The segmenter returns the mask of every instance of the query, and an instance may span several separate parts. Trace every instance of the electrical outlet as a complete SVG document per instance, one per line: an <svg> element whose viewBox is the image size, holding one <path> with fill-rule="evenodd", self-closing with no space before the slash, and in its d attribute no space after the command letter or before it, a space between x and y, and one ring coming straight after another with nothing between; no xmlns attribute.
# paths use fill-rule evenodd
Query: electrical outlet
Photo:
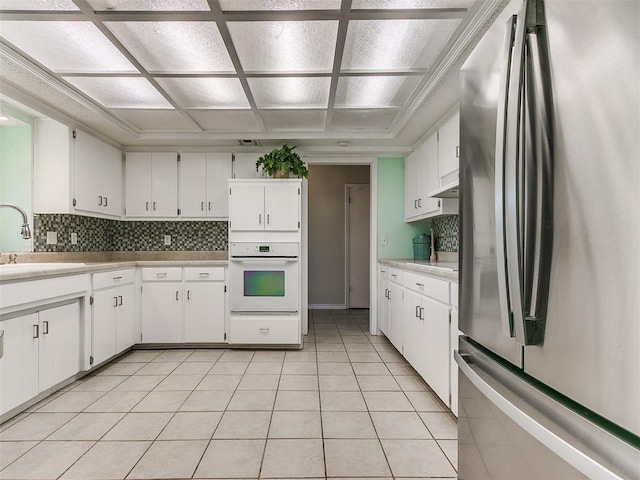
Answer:
<svg viewBox="0 0 640 480"><path fill-rule="evenodd" d="M73 245L77 245L78 241L77 237L77 233L76 232L72 232L70 235L70 243Z"/></svg>
<svg viewBox="0 0 640 480"><path fill-rule="evenodd" d="M54 232L47 231L46 242L49 245L57 245L57 232L54 231Z"/></svg>
<svg viewBox="0 0 640 480"><path fill-rule="evenodd" d="M387 246L388 244L388 236L386 235L382 235L380 241L381 245L383 246Z"/></svg>
<svg viewBox="0 0 640 480"><path fill-rule="evenodd" d="M164 245L166 246L170 246L171 244L171 235L164 235Z"/></svg>

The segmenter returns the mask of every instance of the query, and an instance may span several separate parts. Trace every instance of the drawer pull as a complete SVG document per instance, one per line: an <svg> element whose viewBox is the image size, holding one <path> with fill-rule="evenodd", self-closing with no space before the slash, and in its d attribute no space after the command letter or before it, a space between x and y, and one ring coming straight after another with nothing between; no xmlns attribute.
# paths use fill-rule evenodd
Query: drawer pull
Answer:
<svg viewBox="0 0 640 480"><path fill-rule="evenodd" d="M259 328L259 331L263 333L267 333L271 330L268 328Z"/></svg>
<svg viewBox="0 0 640 480"><path fill-rule="evenodd" d="M167 276L167 273L165 272L159 272L161 273L157 273L156 276L160 278L163 278Z"/></svg>
<svg viewBox="0 0 640 480"><path fill-rule="evenodd" d="M208 277L210 274L207 272L200 272L199 275L201 277Z"/></svg>
<svg viewBox="0 0 640 480"><path fill-rule="evenodd" d="M392 277L397 278L397 274L391 274Z"/></svg>
<svg viewBox="0 0 640 480"><path fill-rule="evenodd" d="M113 277L114 282L115 281L118 281L122 279L124 277L120 276L116 276L118 277Z"/></svg>
<svg viewBox="0 0 640 480"><path fill-rule="evenodd" d="M422 283L417 283L416 281L416 285L420 287L424 287L424 284Z"/></svg>

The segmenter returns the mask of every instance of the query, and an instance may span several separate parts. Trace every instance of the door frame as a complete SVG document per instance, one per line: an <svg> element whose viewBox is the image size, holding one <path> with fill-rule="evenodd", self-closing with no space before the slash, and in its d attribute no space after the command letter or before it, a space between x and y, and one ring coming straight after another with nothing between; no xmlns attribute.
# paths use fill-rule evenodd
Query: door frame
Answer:
<svg viewBox="0 0 640 480"><path fill-rule="evenodd" d="M370 243L369 268L370 276L369 283L370 297L369 304L369 332L373 335L377 335L377 274L377 244L376 239L377 233L377 157L368 156L358 157L318 156L304 156L303 160L310 165L368 165L370 170ZM302 186L302 255L301 259L302 279L302 324L303 334L308 334L308 199L308 180L303 179Z"/></svg>
<svg viewBox="0 0 640 480"><path fill-rule="evenodd" d="M351 183L349 184L345 184L345 196L344 200L345 208L345 303L346 309L350 309L350 269L351 265L350 254L350 230L349 189L353 187L368 186L371 188L369 184L363 184ZM369 213L371 218L371 193L370 198ZM371 237L371 230L369 233ZM369 273L371 276L371 269ZM371 304L371 298L369 302Z"/></svg>

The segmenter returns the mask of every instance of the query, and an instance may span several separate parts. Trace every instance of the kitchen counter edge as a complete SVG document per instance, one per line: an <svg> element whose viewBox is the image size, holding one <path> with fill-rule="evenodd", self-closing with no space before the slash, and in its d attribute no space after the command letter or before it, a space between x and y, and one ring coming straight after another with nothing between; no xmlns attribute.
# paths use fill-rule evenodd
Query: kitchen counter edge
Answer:
<svg viewBox="0 0 640 480"><path fill-rule="evenodd" d="M458 282L458 264L453 262L444 262L440 267L437 263L433 264L416 264L413 260L405 259L379 259L379 264L427 275L437 277L451 281Z"/></svg>

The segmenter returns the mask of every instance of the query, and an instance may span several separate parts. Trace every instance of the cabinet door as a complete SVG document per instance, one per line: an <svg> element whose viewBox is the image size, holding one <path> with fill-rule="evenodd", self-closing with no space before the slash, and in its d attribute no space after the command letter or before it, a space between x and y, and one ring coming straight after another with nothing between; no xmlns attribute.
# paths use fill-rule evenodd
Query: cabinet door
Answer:
<svg viewBox="0 0 640 480"><path fill-rule="evenodd" d="M439 187L438 166L438 143L437 136L435 133L423 143L424 154L422 166L422 171L420 175L420 199L419 203L420 211L420 215L427 215L436 212L439 208L440 200L436 198L431 198L426 195Z"/></svg>
<svg viewBox="0 0 640 480"><path fill-rule="evenodd" d="M203 153L186 153L182 155L180 165L180 187L179 185L181 217L207 217L207 154Z"/></svg>
<svg viewBox="0 0 640 480"><path fill-rule="evenodd" d="M438 174L440 179L444 179L448 175L458 170L459 166L459 112L456 112L439 130L438 153ZM445 180L441 184L450 183Z"/></svg>
<svg viewBox="0 0 640 480"><path fill-rule="evenodd" d="M425 297L422 301L424 322L423 336L420 340L423 356L420 362L423 367L423 377L435 393L442 399L445 404L449 405L450 385L450 368L449 363L450 353L449 324L449 308Z"/></svg>
<svg viewBox="0 0 640 480"><path fill-rule="evenodd" d="M154 283L148 282L143 285L142 300L142 342L147 343L178 343L182 341L182 284L178 282L162 282Z"/></svg>
<svg viewBox="0 0 640 480"><path fill-rule="evenodd" d="M184 342L225 342L224 335L225 331L224 316L225 309L224 302L224 282L189 282L184 284L186 289L185 300L185 329Z"/></svg>
<svg viewBox="0 0 640 480"><path fill-rule="evenodd" d="M116 352L120 353L138 342L140 338L135 313L135 299L136 287L132 284L117 287L116 291L119 306L118 306L116 318Z"/></svg>
<svg viewBox="0 0 640 480"><path fill-rule="evenodd" d="M80 372L80 316L79 301L70 304L45 310L39 311L40 331L39 360L39 390L43 391Z"/></svg>
<svg viewBox="0 0 640 480"><path fill-rule="evenodd" d="M147 152L136 152L134 153L127 153L125 164L125 174L126 216L131 217L146 217L151 216L152 212L151 177L151 165L152 154Z"/></svg>
<svg viewBox="0 0 640 480"><path fill-rule="evenodd" d="M403 288L399 285L394 283L390 283L390 322L388 338L397 350L402 354L403 346L403 327L404 323L403 318Z"/></svg>
<svg viewBox="0 0 640 480"><path fill-rule="evenodd" d="M80 131L76 131L76 137L73 141L75 170L75 209L96 212L103 212L104 193L101 188L101 142L93 137Z"/></svg>
<svg viewBox="0 0 640 480"><path fill-rule="evenodd" d="M416 370L420 373L419 362L422 348L421 339L423 327L423 323L421 319L422 296L406 288L404 294L404 306L403 311L404 327L403 335L404 339L403 344L403 354Z"/></svg>
<svg viewBox="0 0 640 480"><path fill-rule="evenodd" d="M152 153L152 195L152 216L161 217L177 217L178 192L177 157L177 153Z"/></svg>
<svg viewBox="0 0 640 480"><path fill-rule="evenodd" d="M93 365L97 365L116 354L116 318L118 307L118 299L116 289L108 289L94 293L92 332L92 347Z"/></svg>
<svg viewBox="0 0 640 480"><path fill-rule="evenodd" d="M418 197L419 183L418 164L420 155L420 151L418 150L408 156L405 161L405 214L406 220L416 217L419 213L418 206Z"/></svg>
<svg viewBox="0 0 640 480"><path fill-rule="evenodd" d="M264 230L265 219L264 216L264 186L251 184L234 184L230 187L229 202L229 229L237 231L259 231Z"/></svg>
<svg viewBox="0 0 640 480"><path fill-rule="evenodd" d="M265 178L262 172L261 168L256 172L256 162L262 154L260 153L237 153L234 155L233 166L233 178L238 179L254 179Z"/></svg>
<svg viewBox="0 0 640 480"><path fill-rule="evenodd" d="M300 189L299 185L295 183L280 183L276 180L273 181L277 184L264 186L265 220L265 230L278 231L297 231L300 227L299 219Z"/></svg>
<svg viewBox="0 0 640 480"><path fill-rule="evenodd" d="M389 316L390 312L388 294L389 285L389 281L385 279L379 279L379 298L378 329L384 333L388 338L389 334Z"/></svg>
<svg viewBox="0 0 640 480"><path fill-rule="evenodd" d="M232 162L230 153L208 153L206 160L207 206L207 216L221 218L228 217L228 179L232 179Z"/></svg>
<svg viewBox="0 0 640 480"><path fill-rule="evenodd" d="M101 142L101 190L103 198L102 212L109 215L122 216L122 152L111 146Z"/></svg>

